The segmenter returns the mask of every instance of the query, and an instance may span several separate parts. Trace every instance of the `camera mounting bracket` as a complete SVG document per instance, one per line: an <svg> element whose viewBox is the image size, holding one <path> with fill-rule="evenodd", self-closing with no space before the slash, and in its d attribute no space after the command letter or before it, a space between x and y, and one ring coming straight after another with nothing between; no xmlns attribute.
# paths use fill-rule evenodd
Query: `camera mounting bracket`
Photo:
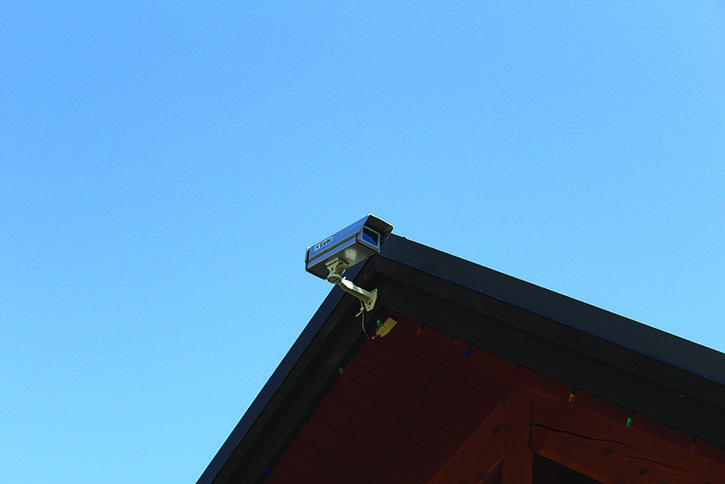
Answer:
<svg viewBox="0 0 725 484"><path fill-rule="evenodd" d="M375 305L377 297L377 289L373 289L372 291L368 291L356 285L351 281L341 275L348 265L345 260L336 257L327 263L326 266L329 272L326 279L330 282L338 285L344 291L359 299L364 305L366 311L372 311Z"/></svg>

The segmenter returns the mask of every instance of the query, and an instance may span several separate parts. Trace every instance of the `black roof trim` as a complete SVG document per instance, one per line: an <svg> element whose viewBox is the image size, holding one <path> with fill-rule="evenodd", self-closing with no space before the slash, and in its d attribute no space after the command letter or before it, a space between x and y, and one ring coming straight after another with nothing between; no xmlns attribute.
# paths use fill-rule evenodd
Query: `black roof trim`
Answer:
<svg viewBox="0 0 725 484"><path fill-rule="evenodd" d="M385 257L430 273L521 308L590 333L600 338L610 341L725 385L725 355L715 350L602 309L471 262L392 234L390 239L381 252Z"/></svg>

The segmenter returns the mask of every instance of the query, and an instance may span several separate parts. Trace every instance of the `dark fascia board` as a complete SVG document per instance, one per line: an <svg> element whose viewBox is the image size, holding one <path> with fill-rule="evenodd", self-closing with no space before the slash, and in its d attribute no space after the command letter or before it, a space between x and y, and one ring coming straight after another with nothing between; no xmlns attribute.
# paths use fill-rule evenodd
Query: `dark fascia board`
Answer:
<svg viewBox="0 0 725 484"><path fill-rule="evenodd" d="M429 273L505 302L620 345L725 385L725 355L712 349L560 294L409 240L399 236L392 235L381 253L385 257Z"/></svg>
<svg viewBox="0 0 725 484"><path fill-rule="evenodd" d="M543 374L721 446L725 446L725 355L716 351L490 269L392 234L379 255L346 271L346 276L362 287L379 288L379 302L369 321L385 310L391 310ZM334 381L339 366L350 359L365 337L357 324L349 324L359 309L359 302L335 286L196 484L258 483L264 479L266 469L274 465Z"/></svg>

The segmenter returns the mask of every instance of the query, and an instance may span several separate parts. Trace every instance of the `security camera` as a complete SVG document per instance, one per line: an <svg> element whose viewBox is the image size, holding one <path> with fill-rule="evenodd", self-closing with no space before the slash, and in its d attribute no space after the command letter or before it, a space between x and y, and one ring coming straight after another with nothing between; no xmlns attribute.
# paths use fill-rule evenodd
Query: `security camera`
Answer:
<svg viewBox="0 0 725 484"><path fill-rule="evenodd" d="M393 226L371 214L359 221L307 248L306 255L306 271L340 286L344 290L358 298L364 303L366 310L370 311L374 307L377 290L369 292L357 286L342 276L344 270L365 260L371 256L378 253L392 231Z"/></svg>

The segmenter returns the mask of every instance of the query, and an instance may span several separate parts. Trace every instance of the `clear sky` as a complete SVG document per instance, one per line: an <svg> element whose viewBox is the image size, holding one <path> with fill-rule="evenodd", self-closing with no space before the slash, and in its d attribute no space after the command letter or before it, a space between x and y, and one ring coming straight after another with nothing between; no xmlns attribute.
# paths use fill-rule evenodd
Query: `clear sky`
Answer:
<svg viewBox="0 0 725 484"><path fill-rule="evenodd" d="M331 285L304 272L304 249L371 212L393 224L397 234L725 352L724 313L725 3L721 2L187 2L59 2L4 0L0 5L0 483L194 483L328 293Z"/></svg>

